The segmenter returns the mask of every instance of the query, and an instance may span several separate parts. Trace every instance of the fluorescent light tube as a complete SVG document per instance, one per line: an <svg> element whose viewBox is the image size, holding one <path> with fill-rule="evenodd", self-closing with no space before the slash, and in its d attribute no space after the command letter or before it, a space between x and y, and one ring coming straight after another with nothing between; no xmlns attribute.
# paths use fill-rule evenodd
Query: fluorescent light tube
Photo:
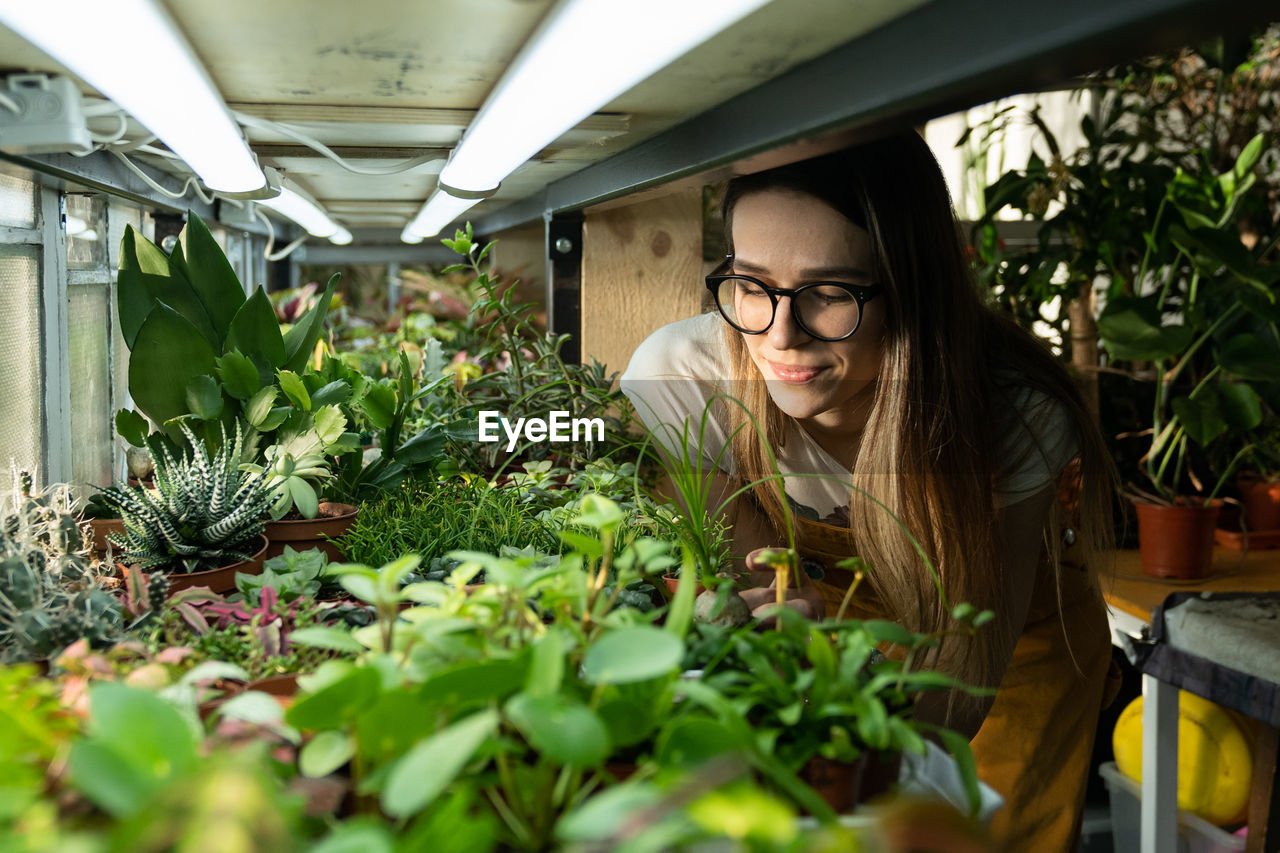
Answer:
<svg viewBox="0 0 1280 853"><path fill-rule="evenodd" d="M507 175L588 116L720 31L766 4L769 0L645 0L641 3L612 0L563 0L551 9L485 101L439 176L442 185L474 193L494 190Z"/></svg>
<svg viewBox="0 0 1280 853"><path fill-rule="evenodd" d="M266 179L208 75L165 10L153 0L0 0L0 21L49 55L136 119L181 158L211 190L232 193L250 193L266 186Z"/></svg>
<svg viewBox="0 0 1280 853"><path fill-rule="evenodd" d="M339 233L339 226L334 223L317 203L291 188L284 187L277 197L256 202L273 210L292 220L313 236L324 238L330 238Z"/></svg>
<svg viewBox="0 0 1280 853"><path fill-rule="evenodd" d="M447 225L480 201L480 198L458 198L442 190L437 189L402 233L401 239L406 242L418 242L424 238L436 235ZM406 235L419 238L415 240L406 239Z"/></svg>
<svg viewBox="0 0 1280 853"><path fill-rule="evenodd" d="M347 245L351 243L353 238L350 232L342 226L338 225L335 233L329 236L330 242L336 245Z"/></svg>

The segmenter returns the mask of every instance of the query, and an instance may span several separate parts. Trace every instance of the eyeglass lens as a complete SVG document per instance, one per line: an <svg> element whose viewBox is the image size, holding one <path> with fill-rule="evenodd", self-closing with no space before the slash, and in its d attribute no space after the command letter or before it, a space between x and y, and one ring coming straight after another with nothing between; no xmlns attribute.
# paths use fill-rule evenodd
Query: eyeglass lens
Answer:
<svg viewBox="0 0 1280 853"><path fill-rule="evenodd" d="M819 285L805 288L790 298L794 314L802 326L811 333L821 337L838 338L849 335L859 326L861 306L851 293L837 286ZM716 294L719 308L729 321L743 331L758 333L768 329L774 318L774 300L751 279L730 277L720 282Z"/></svg>

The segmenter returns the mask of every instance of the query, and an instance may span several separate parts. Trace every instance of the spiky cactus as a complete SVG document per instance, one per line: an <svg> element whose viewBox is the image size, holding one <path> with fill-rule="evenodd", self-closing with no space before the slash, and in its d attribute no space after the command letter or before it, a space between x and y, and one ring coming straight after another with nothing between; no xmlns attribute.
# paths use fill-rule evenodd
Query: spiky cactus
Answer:
<svg viewBox="0 0 1280 853"><path fill-rule="evenodd" d="M120 601L98 587L91 572L87 539L76 523L69 489L61 484L40 492L33 489L31 476L25 472L15 474L15 487L0 503L0 661L46 660L77 639L87 639L93 647L104 648L122 637L124 618Z"/></svg>
<svg viewBox="0 0 1280 853"><path fill-rule="evenodd" d="M274 495L266 475L239 470L243 435L238 425L231 438L223 431L221 448L211 460L205 446L184 422L180 426L193 451L176 458L158 434L147 439L154 462L154 489L124 489L116 487L103 491L103 500L118 509L123 522L124 536L113 535L113 542L122 548L121 561L146 571L155 570L177 573L203 571L250 558Z"/></svg>

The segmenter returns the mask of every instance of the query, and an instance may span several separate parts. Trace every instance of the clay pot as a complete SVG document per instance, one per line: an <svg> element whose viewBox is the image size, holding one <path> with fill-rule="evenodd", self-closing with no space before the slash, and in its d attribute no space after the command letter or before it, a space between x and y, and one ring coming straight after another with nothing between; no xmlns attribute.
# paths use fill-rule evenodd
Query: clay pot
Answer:
<svg viewBox="0 0 1280 853"><path fill-rule="evenodd" d="M264 532L270 541L263 560L283 554L286 545L296 551L319 549L326 554L330 562L345 562L345 556L336 545L324 538L338 539L348 531L356 519L358 508L351 505L332 502L320 502L318 516L314 519L306 519L271 521L267 523Z"/></svg>
<svg viewBox="0 0 1280 853"><path fill-rule="evenodd" d="M677 591L679 583L679 576L667 574L662 576L663 581L671 595L675 595ZM695 589L695 595L699 595L707 589L701 582L697 582Z"/></svg>
<svg viewBox="0 0 1280 853"><path fill-rule="evenodd" d="M897 752L886 758L875 752L865 752L853 763L839 762L817 756L810 759L801 769L799 777L813 788L837 814L850 814L857 805L889 791L898 779L901 756Z"/></svg>
<svg viewBox="0 0 1280 853"><path fill-rule="evenodd" d="M259 546L252 559L209 570L191 573L168 573L169 589L170 595L184 589L195 587L207 587L214 593L224 593L236 591L235 577L238 572L249 574L261 574L263 561L268 545L266 537L259 535Z"/></svg>
<svg viewBox="0 0 1280 853"><path fill-rule="evenodd" d="M1237 484L1244 510L1244 520L1250 532L1280 531L1280 480L1269 480L1256 473L1248 472L1240 475L1237 479Z"/></svg>
<svg viewBox="0 0 1280 853"><path fill-rule="evenodd" d="M1211 571L1214 540L1214 531L1222 504L1220 499L1205 503L1197 499L1187 498L1188 503L1171 506L1162 506L1135 502L1138 518L1140 558L1144 574L1155 577L1179 579L1195 579L1204 577Z"/></svg>

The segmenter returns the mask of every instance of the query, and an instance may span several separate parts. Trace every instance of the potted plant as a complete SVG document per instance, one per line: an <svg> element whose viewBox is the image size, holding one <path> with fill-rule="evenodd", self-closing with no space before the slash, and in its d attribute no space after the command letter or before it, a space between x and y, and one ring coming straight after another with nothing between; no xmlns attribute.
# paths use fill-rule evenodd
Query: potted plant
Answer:
<svg viewBox="0 0 1280 853"><path fill-rule="evenodd" d="M220 448L211 460L204 444L184 422L178 425L191 447L174 452L159 434L146 437L155 463L155 489L110 488L102 492L103 500L118 510L124 522L124 533L113 543L121 548L120 562L132 571L168 573L171 592L199 585L223 592L233 590L236 572L260 572L267 541L261 532L273 495L266 474L241 470L242 432L238 424L230 440L224 432Z"/></svg>
<svg viewBox="0 0 1280 853"><path fill-rule="evenodd" d="M1262 422L1250 437L1236 482L1243 510L1243 516L1246 527L1251 533L1266 534L1280 534L1280 416L1273 414Z"/></svg>
<svg viewBox="0 0 1280 853"><path fill-rule="evenodd" d="M1274 308L1280 268L1260 262L1260 252L1247 250L1234 231L1234 213L1255 179L1254 168L1263 151L1261 134L1244 147L1230 171L1197 177L1180 170L1168 185L1145 236L1148 248L1135 282L1150 292L1111 300L1098 318L1099 335L1113 359L1150 363L1155 385L1150 446L1142 462L1150 488L1129 487L1137 511L1143 571L1156 577L1203 577L1210 564L1221 489L1244 452L1237 453L1210 488L1196 468L1195 455L1229 431L1248 431L1258 426L1262 417L1261 398L1251 383L1274 378L1280 358Z"/></svg>

